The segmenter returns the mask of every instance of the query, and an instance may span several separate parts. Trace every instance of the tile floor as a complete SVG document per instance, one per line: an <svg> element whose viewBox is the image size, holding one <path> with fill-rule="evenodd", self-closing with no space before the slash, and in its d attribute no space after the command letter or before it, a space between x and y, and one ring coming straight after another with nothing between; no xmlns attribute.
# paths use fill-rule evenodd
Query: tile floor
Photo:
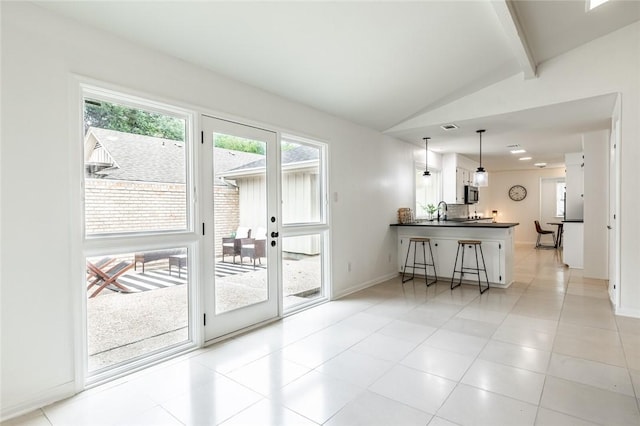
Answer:
<svg viewBox="0 0 640 426"><path fill-rule="evenodd" d="M427 288L420 282L401 285L397 278L345 298L313 308L263 328L91 390L9 422L5 424L54 425L354 425L617 425L640 425L640 320L613 316L604 282L581 277L581 272L562 267L557 252L520 247L516 251L516 282L507 290L493 288L480 297L477 287L467 286L450 291L446 282Z"/></svg>

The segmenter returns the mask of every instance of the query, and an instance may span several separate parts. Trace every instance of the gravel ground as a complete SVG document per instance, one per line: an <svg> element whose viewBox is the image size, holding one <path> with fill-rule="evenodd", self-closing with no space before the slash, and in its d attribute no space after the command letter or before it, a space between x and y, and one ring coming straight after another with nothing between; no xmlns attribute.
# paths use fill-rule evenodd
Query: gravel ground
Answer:
<svg viewBox="0 0 640 426"><path fill-rule="evenodd" d="M87 304L89 370L93 371L168 346L185 341L188 337L188 299L186 286L175 286L146 292L125 294L104 291L97 297L88 299ZM245 306L266 299L266 290L263 285L267 270L258 270L217 279L216 310L221 312L237 307ZM285 295L294 300L306 300L292 295L312 294L321 282L320 259L318 255L297 260L291 259L283 260L283 282ZM285 298L285 306L293 303Z"/></svg>

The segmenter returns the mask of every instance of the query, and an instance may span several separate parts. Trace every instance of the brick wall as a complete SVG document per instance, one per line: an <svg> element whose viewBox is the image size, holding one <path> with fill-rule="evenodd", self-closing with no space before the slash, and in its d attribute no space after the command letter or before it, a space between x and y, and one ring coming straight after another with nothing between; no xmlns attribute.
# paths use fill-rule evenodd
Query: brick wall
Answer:
<svg viewBox="0 0 640 426"><path fill-rule="evenodd" d="M238 189L224 186L214 186L214 197L215 239L214 244L216 256L222 256L222 238L231 236L235 232L239 225L239 219L240 215L239 206L239 193ZM226 260L231 260L228 256Z"/></svg>
<svg viewBox="0 0 640 426"><path fill-rule="evenodd" d="M127 232L139 232L181 230L186 229L186 197L184 184L124 181L101 179L85 179L85 220L87 235ZM215 250L216 256L221 256L221 238L230 236L237 228L239 220L239 198L237 189L224 186L214 186Z"/></svg>

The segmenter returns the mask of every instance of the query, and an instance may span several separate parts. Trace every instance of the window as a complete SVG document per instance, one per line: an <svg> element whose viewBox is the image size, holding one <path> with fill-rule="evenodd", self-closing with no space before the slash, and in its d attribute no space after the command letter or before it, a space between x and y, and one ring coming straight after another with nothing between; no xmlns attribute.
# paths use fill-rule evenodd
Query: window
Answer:
<svg viewBox="0 0 640 426"><path fill-rule="evenodd" d="M188 228L187 195L186 189L187 173L187 149L185 142L187 127L187 118L174 115L169 112L159 112L119 101L112 101L88 94L84 99L85 235L91 236L140 232L184 231Z"/></svg>
<svg viewBox="0 0 640 426"><path fill-rule="evenodd" d="M565 207L565 203L566 185L564 181L556 183L556 217L564 217Z"/></svg>
<svg viewBox="0 0 640 426"><path fill-rule="evenodd" d="M191 233L193 221L190 194L195 193L190 175L192 113L169 106L94 87L83 87L83 180L84 231L83 250L86 272L80 287L86 298L86 382L96 382L126 370L194 346L192 329L193 319L191 288L193 284L192 274L197 237Z"/></svg>
<svg viewBox="0 0 640 426"><path fill-rule="evenodd" d="M439 171L430 170L431 174L430 178L423 178L424 165L416 164L415 171L415 175L416 201L415 210L417 218L429 218L428 207L430 203L436 206L442 198L441 176L441 172Z"/></svg>
<svg viewBox="0 0 640 426"><path fill-rule="evenodd" d="M326 222L324 216L322 171L324 167L324 148L322 144L309 141L305 142L290 137L286 137L281 141L282 219L284 225L317 224Z"/></svg>

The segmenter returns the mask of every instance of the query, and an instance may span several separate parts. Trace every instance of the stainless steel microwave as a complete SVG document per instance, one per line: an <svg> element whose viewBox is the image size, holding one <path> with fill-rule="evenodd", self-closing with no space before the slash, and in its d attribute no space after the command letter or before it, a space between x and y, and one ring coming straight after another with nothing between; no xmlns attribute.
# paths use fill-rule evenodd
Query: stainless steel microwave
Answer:
<svg viewBox="0 0 640 426"><path fill-rule="evenodd" d="M479 202L479 192L478 187L475 186L465 185L464 190L464 203L467 204L474 204Z"/></svg>

